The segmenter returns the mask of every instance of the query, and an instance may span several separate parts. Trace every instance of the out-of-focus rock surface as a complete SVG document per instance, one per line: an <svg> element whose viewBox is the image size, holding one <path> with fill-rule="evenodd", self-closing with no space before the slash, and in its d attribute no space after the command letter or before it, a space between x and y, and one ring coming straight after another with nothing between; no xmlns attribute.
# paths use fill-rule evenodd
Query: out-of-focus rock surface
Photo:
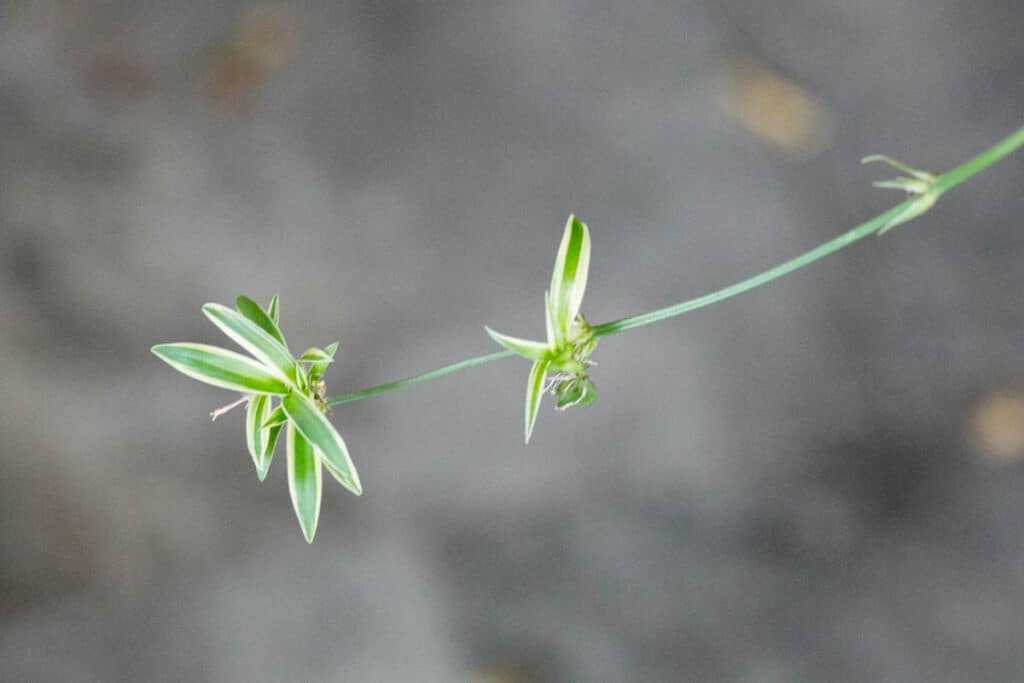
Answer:
<svg viewBox="0 0 1024 683"><path fill-rule="evenodd" d="M293 518L280 457L261 486L245 451L240 414L210 423L205 413L231 396L175 374L148 353L152 343L181 340L225 343L198 311L203 302L281 293L283 326L293 348L341 339L340 360L327 379L336 394L490 350L483 323L526 336L541 334L542 295L566 214L577 211L591 226L595 245L585 313L599 322L669 303L757 272L832 236L897 200L869 186L884 170L858 166L859 157L880 151L936 171L957 163L1023 123L1024 5L1006 0L630 2L144 3L41 0L0 4L0 617L0 681L1012 681L1024 667L1024 480L1016 419L1024 381L1023 156L1011 159L943 199L930 215L738 300L600 342L594 374L601 396L593 408L556 415L545 405L531 446L521 445L521 398L528 366L511 360L334 410L367 490L359 500L328 484L316 545L306 546Z"/></svg>

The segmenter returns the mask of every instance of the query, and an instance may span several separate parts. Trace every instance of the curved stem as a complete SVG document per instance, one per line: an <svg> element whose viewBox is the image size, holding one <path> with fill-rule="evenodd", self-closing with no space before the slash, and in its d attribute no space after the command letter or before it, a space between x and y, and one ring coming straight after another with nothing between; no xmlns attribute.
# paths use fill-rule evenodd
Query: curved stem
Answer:
<svg viewBox="0 0 1024 683"><path fill-rule="evenodd" d="M699 297L642 314L594 326L593 331L595 336L607 336L683 314L729 298L777 279L814 262L876 232L887 225L891 219L905 210L912 200L907 200L870 220L813 249L790 260L752 277Z"/></svg>
<svg viewBox="0 0 1024 683"><path fill-rule="evenodd" d="M510 357L514 355L511 351L504 350L464 360L448 366L384 384L378 385L345 395L330 398L326 403L330 406L334 406L368 397L374 395L398 389L428 380L435 379L454 372L504 358Z"/></svg>
<svg viewBox="0 0 1024 683"><path fill-rule="evenodd" d="M707 294L646 313L593 326L595 337L607 336L674 317L724 300L768 283L806 266L884 228L895 218L901 215L917 199L912 197L869 220L803 254L754 276ZM1024 128L1021 128L975 157L939 176L931 187L938 194L942 194L1024 146ZM504 350L461 361L445 367L344 395L333 397L328 400L328 405L334 406L441 377L448 374L512 356L512 352Z"/></svg>

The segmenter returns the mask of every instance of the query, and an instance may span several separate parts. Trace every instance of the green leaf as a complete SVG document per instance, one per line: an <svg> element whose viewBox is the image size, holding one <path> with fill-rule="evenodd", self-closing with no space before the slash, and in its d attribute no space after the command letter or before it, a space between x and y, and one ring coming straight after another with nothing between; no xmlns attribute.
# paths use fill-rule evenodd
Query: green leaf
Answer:
<svg viewBox="0 0 1024 683"><path fill-rule="evenodd" d="M264 431L261 427L262 423L266 418L265 412L270 410L270 401L266 395L258 395L252 397L249 401L247 409L246 426L246 441L249 452L258 473L260 467L263 450L263 443Z"/></svg>
<svg viewBox="0 0 1024 683"><path fill-rule="evenodd" d="M553 355L550 346L546 343L521 339L505 335L485 326L487 333L498 343L514 353L530 360L544 360L548 359Z"/></svg>
<svg viewBox="0 0 1024 683"><path fill-rule="evenodd" d="M345 442L320 410L314 401L303 393L293 392L282 399L281 405L290 420L308 441L320 451L323 457L340 476L340 481L344 486L357 495L361 495L362 491L357 471L351 459Z"/></svg>
<svg viewBox="0 0 1024 683"><path fill-rule="evenodd" d="M270 397L266 395L256 395L250 400L248 408L246 426L247 446L254 463L260 482L264 480L268 471L280 425L268 428L263 426L271 412L272 406Z"/></svg>
<svg viewBox="0 0 1024 683"><path fill-rule="evenodd" d="M579 376L559 383L556 388L556 393L558 397L557 406L558 410L564 410L570 407L585 407L591 405L596 397L596 390L590 379L585 376Z"/></svg>
<svg viewBox="0 0 1024 683"><path fill-rule="evenodd" d="M250 358L222 348L194 343L175 343L152 346L152 352L165 362L180 372L204 383L237 391L279 395L288 393L289 387L275 372Z"/></svg>
<svg viewBox="0 0 1024 683"><path fill-rule="evenodd" d="M543 360L534 362L529 377L526 398L525 431L525 442L529 442L540 406L543 391L546 372L550 362Z"/></svg>
<svg viewBox="0 0 1024 683"><path fill-rule="evenodd" d="M294 385L297 378L296 363L289 352L279 341L241 314L220 304L208 303L203 306L203 313L226 335L269 367L278 369L285 380Z"/></svg>
<svg viewBox="0 0 1024 683"><path fill-rule="evenodd" d="M596 399L597 392L594 384L588 377L584 377L583 380L585 387L584 393L580 399L575 405L578 407L588 407L593 404Z"/></svg>
<svg viewBox="0 0 1024 683"><path fill-rule="evenodd" d="M568 337L569 330L579 310L587 283L591 249L589 231L586 225L577 219L574 215L570 215L558 251L551 282L550 295L553 303L559 330L564 338Z"/></svg>
<svg viewBox="0 0 1024 683"><path fill-rule="evenodd" d="M291 499L301 527L307 542L312 543L318 522L322 493L322 473L320 460L314 448L293 425L289 423L287 434L287 455L289 488Z"/></svg>
<svg viewBox="0 0 1024 683"><path fill-rule="evenodd" d="M244 296L239 296L236 300L236 307L241 314L257 325L274 338L287 350L287 345L282 333L274 321L256 302L249 298Z"/></svg>
<svg viewBox="0 0 1024 683"><path fill-rule="evenodd" d="M261 461L263 464L263 469L257 473L261 482L265 480L271 464L280 433L285 425L279 424L270 428L267 433L267 437L264 443L264 452Z"/></svg>
<svg viewBox="0 0 1024 683"><path fill-rule="evenodd" d="M296 363L295 367L296 371L296 375L300 389L305 390L310 386L309 379L304 367L301 363Z"/></svg>
<svg viewBox="0 0 1024 683"><path fill-rule="evenodd" d="M275 325L279 324L279 299L277 295L274 295L269 304L267 311L268 316L272 319Z"/></svg>
<svg viewBox="0 0 1024 683"><path fill-rule="evenodd" d="M269 428L278 425L284 424L287 420L287 416L282 408L279 404L270 414L261 425L264 428Z"/></svg>
<svg viewBox="0 0 1024 683"><path fill-rule="evenodd" d="M551 297L549 292L545 292L545 315L546 331L548 343L551 348L556 349L562 348L565 342L561 329L558 322Z"/></svg>
<svg viewBox="0 0 1024 683"><path fill-rule="evenodd" d="M333 362L333 357L327 354L325 350L316 347L312 347L303 352L299 359L300 361L309 362L315 362L320 361L328 363Z"/></svg>
<svg viewBox="0 0 1024 683"><path fill-rule="evenodd" d="M565 381L559 382L555 389L557 397L557 409L562 410L569 406L574 405L581 399L585 391L583 383L580 378L575 378Z"/></svg>
<svg viewBox="0 0 1024 683"><path fill-rule="evenodd" d="M338 483L347 488L346 479L345 474L335 468L334 468L326 458L322 458L321 461L324 468Z"/></svg>
<svg viewBox="0 0 1024 683"><path fill-rule="evenodd" d="M334 342L323 349L324 350L317 349L314 351L322 351L325 359L311 363L309 370L310 372L310 381L313 382L320 380L326 372L329 366L333 362L338 346L338 342Z"/></svg>

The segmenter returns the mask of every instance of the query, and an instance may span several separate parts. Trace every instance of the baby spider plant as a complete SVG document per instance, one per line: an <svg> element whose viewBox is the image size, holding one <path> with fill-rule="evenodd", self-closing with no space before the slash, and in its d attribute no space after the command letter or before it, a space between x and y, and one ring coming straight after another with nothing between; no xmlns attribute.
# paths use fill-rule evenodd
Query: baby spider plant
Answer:
<svg viewBox="0 0 1024 683"><path fill-rule="evenodd" d="M592 330L580 310L586 286L590 261L591 239L587 226L570 214L558 250L549 291L545 292L545 315L547 339L543 342L522 339L505 335L485 327L491 337L511 352L533 362L527 384L525 407L525 441L529 443L543 394L549 391L557 398L557 407L563 410L572 406L589 406L596 397L596 390L587 373L597 342Z"/></svg>
<svg viewBox="0 0 1024 683"><path fill-rule="evenodd" d="M909 198L905 209L892 217L877 233L882 235L897 226L912 220L929 210L939 198L941 191L936 187L937 177L933 174L910 166L884 155L871 155L862 159L862 163L881 162L907 174L890 180L877 181L872 184L878 188L903 190Z"/></svg>
<svg viewBox="0 0 1024 683"><path fill-rule="evenodd" d="M213 419L239 405L247 403L246 441L260 481L266 477L280 433L285 430L289 492L300 526L308 542L312 542L317 527L322 493L322 467L343 486L358 496L362 492L359 478L344 441L325 416L327 405L323 377L337 350L336 342L324 348L310 348L297 358L292 355L279 328L279 302L275 295L266 311L246 296L236 299L237 311L213 302L203 305L203 313L229 338L251 354L252 358L223 348L195 343L173 343L154 346L152 352L178 371L202 382L243 393L241 398L210 413Z"/></svg>

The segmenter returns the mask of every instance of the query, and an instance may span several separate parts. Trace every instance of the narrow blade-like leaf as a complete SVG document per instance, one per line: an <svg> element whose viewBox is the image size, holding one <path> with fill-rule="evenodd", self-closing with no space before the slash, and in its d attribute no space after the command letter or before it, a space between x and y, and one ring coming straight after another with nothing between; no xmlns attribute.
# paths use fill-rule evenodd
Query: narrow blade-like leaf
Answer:
<svg viewBox="0 0 1024 683"><path fill-rule="evenodd" d="M589 230L586 225L577 219L573 214L569 216L557 255L551 283L550 293L559 327L565 338L580 308L587 282L591 250Z"/></svg>
<svg viewBox="0 0 1024 683"><path fill-rule="evenodd" d="M264 452L261 459L262 465L262 469L257 472L260 482L264 481L269 471L280 434L284 426L283 424L278 424L270 428L267 432L267 437L264 443Z"/></svg>
<svg viewBox="0 0 1024 683"><path fill-rule="evenodd" d="M262 309L256 302L249 298L244 296L239 296L236 300L236 307L239 312L266 332L277 340L287 350L287 345L283 335L271 316Z"/></svg>
<svg viewBox="0 0 1024 683"><path fill-rule="evenodd" d="M278 295L274 295L271 300L268 306L267 311L268 316L272 319L275 324L279 326L279 299Z"/></svg>
<svg viewBox="0 0 1024 683"><path fill-rule="evenodd" d="M287 416L282 408L279 404L269 415L264 421L261 426L264 428L268 428L285 423L287 420Z"/></svg>
<svg viewBox="0 0 1024 683"><path fill-rule="evenodd" d="M936 178L934 174L912 167L885 155L870 155L862 158L861 163L864 164L875 162L882 162L896 169L907 173L920 180L928 182L933 182Z"/></svg>
<svg viewBox="0 0 1024 683"><path fill-rule="evenodd" d="M312 543L317 526L322 494L322 475L321 464L314 448L293 425L289 423L287 434L287 452L289 489L294 509L307 542Z"/></svg>
<svg viewBox="0 0 1024 683"><path fill-rule="evenodd" d="M255 466L260 482L264 480L268 471L280 425L268 428L263 426L271 412L272 407L270 397L266 395L257 395L250 400L247 415L246 427L247 445Z"/></svg>
<svg viewBox="0 0 1024 683"><path fill-rule="evenodd" d="M553 348L562 348L565 341L562 335L562 331L559 325L549 291L545 293L545 315L546 329L548 344Z"/></svg>
<svg viewBox="0 0 1024 683"><path fill-rule="evenodd" d="M279 370L283 377L291 383L296 383L296 364L290 353L279 341L241 314L220 304L210 303L203 306L203 313L230 338L268 366Z"/></svg>
<svg viewBox="0 0 1024 683"><path fill-rule="evenodd" d="M529 443L539 409L543 392L545 377L550 361L537 361L533 364L529 377L526 398L525 431L525 442Z"/></svg>
<svg viewBox="0 0 1024 683"><path fill-rule="evenodd" d="M487 333L498 343L514 353L530 360L546 360L550 358L552 354L551 347L546 343L512 337L495 331L490 328L485 326Z"/></svg>
<svg viewBox="0 0 1024 683"><path fill-rule="evenodd" d="M276 372L252 359L232 351L213 346L191 343L174 343L154 346L151 351L165 362L180 372L202 382L224 388L245 392L280 395L288 393L289 387Z"/></svg>
<svg viewBox="0 0 1024 683"><path fill-rule="evenodd" d="M339 342L336 341L328 345L324 348L325 353L333 359L339 346Z"/></svg>
<svg viewBox="0 0 1024 683"><path fill-rule="evenodd" d="M317 406L313 400L304 394L298 392L294 392L282 399L281 405L290 420L310 443L320 451L324 458L342 476L341 483L356 495L361 495L362 491L357 471L351 459L345 442Z"/></svg>
<svg viewBox="0 0 1024 683"><path fill-rule="evenodd" d="M252 396L248 404L246 422L246 442L249 453L258 472L263 451L263 443L264 431L261 426L266 417L265 412L270 410L270 401L266 395Z"/></svg>

